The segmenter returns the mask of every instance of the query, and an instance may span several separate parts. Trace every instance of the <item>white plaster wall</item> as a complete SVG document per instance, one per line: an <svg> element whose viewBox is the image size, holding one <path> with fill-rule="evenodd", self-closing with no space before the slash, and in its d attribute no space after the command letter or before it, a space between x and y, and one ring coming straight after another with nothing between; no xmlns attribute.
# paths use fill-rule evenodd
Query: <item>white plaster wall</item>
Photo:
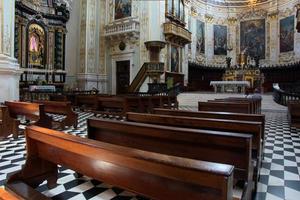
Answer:
<svg viewBox="0 0 300 200"><path fill-rule="evenodd" d="M70 13L70 18L66 25L67 30L66 39L66 52L65 57L66 63L65 63L67 74L66 83L68 86L73 88L76 87L76 79L77 69L79 69L79 56L80 28L80 5L81 0L74 0L71 5L72 9Z"/></svg>

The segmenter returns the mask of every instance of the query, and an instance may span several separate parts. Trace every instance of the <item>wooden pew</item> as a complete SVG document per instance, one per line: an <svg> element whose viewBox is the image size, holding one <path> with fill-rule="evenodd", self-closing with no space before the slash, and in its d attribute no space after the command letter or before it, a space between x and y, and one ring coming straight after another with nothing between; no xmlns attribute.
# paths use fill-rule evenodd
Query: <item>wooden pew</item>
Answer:
<svg viewBox="0 0 300 200"><path fill-rule="evenodd" d="M177 110L165 109L161 109L157 108L159 109L154 109L154 114L168 115L177 116L196 117L201 118L209 118L222 119L235 120L246 121L261 122L262 124L262 133L261 138L262 136L262 141L264 144L265 132L265 115L259 114L249 114L241 113L221 112L199 111L195 111Z"/></svg>
<svg viewBox="0 0 300 200"><path fill-rule="evenodd" d="M45 107L45 112L48 113L54 114L65 115L66 117L60 122L59 122L62 129L64 129L66 125L67 126L72 126L75 128L77 128L78 122L78 114L73 111L72 108L71 102L65 101L35 101L35 103L43 104Z"/></svg>
<svg viewBox="0 0 300 200"><path fill-rule="evenodd" d="M207 101L210 102L230 102L245 103L249 103L250 105L250 113L248 114L260 114L261 112L261 99L249 98L245 98L231 97L227 97L229 98L218 99L212 100Z"/></svg>
<svg viewBox="0 0 300 200"><path fill-rule="evenodd" d="M252 98L242 98L232 97L227 98L231 100L235 100L250 101L253 105L254 109L254 113L252 114L261 114L261 107L262 99Z"/></svg>
<svg viewBox="0 0 300 200"><path fill-rule="evenodd" d="M288 104L288 117L290 124L290 126L293 126L297 128L300 128L300 101L289 101Z"/></svg>
<svg viewBox="0 0 300 200"><path fill-rule="evenodd" d="M119 115L124 116L129 110L129 105L125 96L109 96L107 97L97 97L96 102L95 108L91 111L94 113L97 114L104 114ZM138 100L136 103L138 104Z"/></svg>
<svg viewBox="0 0 300 200"><path fill-rule="evenodd" d="M127 121L144 123L153 124L165 125L170 126L190 128L211 130L224 131L242 133L249 134L253 135L253 144L252 148L253 148L252 156L255 161L255 165L254 176L255 183L256 185L259 179L259 174L261 166L262 152L262 144L261 140L262 126L262 122L254 122L234 120L205 118L200 118L179 116L161 115L156 114L152 114L138 113L128 112L126 115L126 119Z"/></svg>
<svg viewBox="0 0 300 200"><path fill-rule="evenodd" d="M233 165L235 166L235 170L234 174L235 180L242 180L245 184L242 191L243 197L242 199L250 199L253 188L253 167L251 159L252 135L235 133L206 130L200 130L147 124L131 122L124 122L112 120L98 119L90 118L87 123L88 125L88 138L118 145L170 155L207 161Z"/></svg>
<svg viewBox="0 0 300 200"><path fill-rule="evenodd" d="M250 114L251 112L250 104L248 103L230 102L219 102L213 101L215 102L198 102L198 111L207 111L224 112L243 113Z"/></svg>
<svg viewBox="0 0 300 200"><path fill-rule="evenodd" d="M18 119L18 116L25 116L26 120L28 120L35 121L34 125L35 125L47 128L51 128L52 126L52 121L51 117L47 116L45 110L45 106L41 104L24 102L12 101L6 101L5 104L9 109L10 116L15 119L17 119ZM17 121L15 120L14 122L14 126L17 131L18 129L18 123L15 123Z"/></svg>
<svg viewBox="0 0 300 200"><path fill-rule="evenodd" d="M68 101L67 96L62 94L51 94L53 95L49 95L49 100L52 101Z"/></svg>
<svg viewBox="0 0 300 200"><path fill-rule="evenodd" d="M56 131L34 126L26 128L27 154L26 162L21 171L9 177L6 187L19 195L23 187L10 187L18 182L25 183L30 187L35 188L46 179L49 188L54 187L57 179L57 164L62 165L93 178L115 186L117 186L153 199L168 199L181 200L187 197L191 199L216 200L214 199L227 200L232 199L233 171L233 166L183 158L144 151L132 148L110 144L69 135Z"/></svg>
<svg viewBox="0 0 300 200"><path fill-rule="evenodd" d="M75 98L74 107L79 108L81 110L87 110L85 109L89 110L94 109L97 101L97 95L75 95Z"/></svg>
<svg viewBox="0 0 300 200"><path fill-rule="evenodd" d="M19 125L19 120L16 120L10 117L8 107L3 105L0 105L0 139L4 138L10 135L11 134L13 134L13 137L16 138L18 137L18 129L15 128Z"/></svg>

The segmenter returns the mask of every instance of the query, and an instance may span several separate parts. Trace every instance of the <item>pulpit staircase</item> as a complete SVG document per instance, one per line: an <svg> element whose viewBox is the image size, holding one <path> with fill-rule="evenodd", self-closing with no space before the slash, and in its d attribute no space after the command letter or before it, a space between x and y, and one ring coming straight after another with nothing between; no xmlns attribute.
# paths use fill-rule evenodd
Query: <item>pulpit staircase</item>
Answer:
<svg viewBox="0 0 300 200"><path fill-rule="evenodd" d="M139 92L139 90L142 85L145 81L147 77L156 78L159 80L161 75L164 73L164 63L160 62L145 62L141 68L128 88L128 92L131 93Z"/></svg>

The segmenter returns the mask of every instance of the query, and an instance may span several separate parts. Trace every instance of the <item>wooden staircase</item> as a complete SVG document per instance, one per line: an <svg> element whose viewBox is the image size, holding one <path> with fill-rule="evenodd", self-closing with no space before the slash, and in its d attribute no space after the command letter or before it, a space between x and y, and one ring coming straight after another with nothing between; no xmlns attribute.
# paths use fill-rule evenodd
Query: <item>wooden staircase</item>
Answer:
<svg viewBox="0 0 300 200"><path fill-rule="evenodd" d="M137 74L132 82L128 88L128 92L131 93L138 92L145 80L148 76L153 77L160 75L164 73L164 63L160 62L145 62Z"/></svg>

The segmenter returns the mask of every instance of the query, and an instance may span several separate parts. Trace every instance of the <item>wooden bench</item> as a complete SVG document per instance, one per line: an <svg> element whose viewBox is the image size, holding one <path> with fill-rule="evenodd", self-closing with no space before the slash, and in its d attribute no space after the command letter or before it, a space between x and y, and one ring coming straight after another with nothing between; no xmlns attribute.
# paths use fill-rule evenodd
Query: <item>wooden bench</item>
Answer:
<svg viewBox="0 0 300 200"><path fill-rule="evenodd" d="M18 194L22 189L22 187L11 187L13 184L21 182L26 184L30 187L35 188L41 183L46 180L49 188L53 188L56 184L57 176L57 164L62 165L93 178L115 186L117 186L153 199L168 199L181 200L187 197L191 199L216 200L214 199L227 200L232 199L233 171L233 166L183 158L144 151L132 148L110 144L70 135L64 133L35 126L26 128L27 154L26 162L21 171L9 177L6 187Z"/></svg>
<svg viewBox="0 0 300 200"><path fill-rule="evenodd" d="M93 113L98 114L104 114L119 115L124 116L127 111L128 113L129 109L129 105L127 101L126 97L120 96L111 96L109 97L97 97L96 102L95 108L92 111ZM139 102L137 101L136 103L138 104Z"/></svg>
<svg viewBox="0 0 300 200"><path fill-rule="evenodd" d="M248 101L252 103L253 105L253 109L254 113L252 114L261 114L261 107L262 99L252 98L242 98L234 97L230 97L227 99L233 100L237 100Z"/></svg>
<svg viewBox="0 0 300 200"><path fill-rule="evenodd" d="M13 134L13 138L17 138L18 136L18 130L14 127L17 127L19 124L19 120L16 120L10 117L8 107L3 105L0 105L0 139L4 138L10 135L11 134Z"/></svg>
<svg viewBox="0 0 300 200"><path fill-rule="evenodd" d="M126 115L126 119L127 121L144 123L153 124L165 125L170 126L190 128L199 129L213 130L233 132L249 134L253 135L253 147L252 156L255 162L254 178L255 182L255 189L259 178L259 174L261 166L262 152L262 144L261 140L262 126L262 122L255 122L234 120L222 119L204 118L200 118L180 116L163 115L153 114L138 113L128 112Z"/></svg>
<svg viewBox="0 0 300 200"><path fill-rule="evenodd" d="M41 104L24 102L12 101L6 101L5 104L8 107L10 116L11 117L18 120L18 116L25 116L26 120L29 120L34 121L34 125L35 125L47 128L52 128L52 121L51 117L47 116L45 110L45 106ZM18 131L18 124L15 119L14 124L14 129Z"/></svg>
<svg viewBox="0 0 300 200"><path fill-rule="evenodd" d="M157 108L159 109L154 109L154 114L168 115L177 116L196 117L201 118L205 118L224 119L232 120L249 121L258 122L262 123L262 133L261 138L262 136L262 141L264 144L265 132L265 115L259 114L249 114L241 113L221 112L199 111L195 111L177 110L165 109L161 109Z"/></svg>
<svg viewBox="0 0 300 200"><path fill-rule="evenodd" d="M228 102L245 103L249 103L250 105L250 113L248 114L260 114L261 112L261 99L247 98L230 97L222 99L209 100L208 102Z"/></svg>
<svg viewBox="0 0 300 200"><path fill-rule="evenodd" d="M288 118L291 126L293 126L297 128L300 128L300 101L289 101L288 104Z"/></svg>
<svg viewBox="0 0 300 200"><path fill-rule="evenodd" d="M207 111L224 112L243 113L250 114L251 112L250 104L248 103L229 102L219 102L213 101L215 102L198 102L198 111Z"/></svg>
<svg viewBox="0 0 300 200"><path fill-rule="evenodd" d="M65 101L35 101L35 103L43 104L45 107L44 109L46 113L57 114L66 116L63 120L59 122L62 129L64 129L66 125L67 126L72 126L75 128L77 128L78 122L78 114L73 111L72 108L71 102Z"/></svg>
<svg viewBox="0 0 300 200"><path fill-rule="evenodd" d="M226 164L234 165L235 169L234 176L236 181L239 180L243 181L244 185L241 193L243 194L242 199L250 199L251 194L253 191L253 167L251 159L252 135L235 133L206 130L199 130L184 128L173 127L130 122L124 122L112 120L98 119L90 118L87 123L88 125L88 138L105 142L153 152L176 156Z"/></svg>

